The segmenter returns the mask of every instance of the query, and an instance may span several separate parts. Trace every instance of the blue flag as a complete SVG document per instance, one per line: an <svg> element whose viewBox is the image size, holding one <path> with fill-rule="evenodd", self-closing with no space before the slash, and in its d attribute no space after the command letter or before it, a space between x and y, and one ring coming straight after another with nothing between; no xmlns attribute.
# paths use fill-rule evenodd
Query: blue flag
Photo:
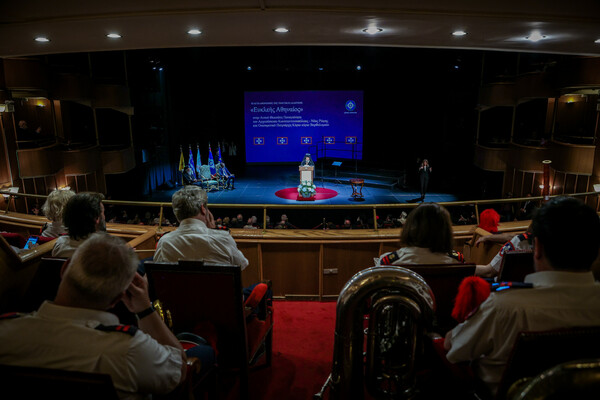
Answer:
<svg viewBox="0 0 600 400"><path fill-rule="evenodd" d="M218 162L221 163L222 163L221 150L219 142L218 144Z"/></svg>
<svg viewBox="0 0 600 400"><path fill-rule="evenodd" d="M197 143L197 148L196 167L196 172L198 177L201 176L201 170L200 168L202 164L201 163L201 157L199 147Z"/></svg>
<svg viewBox="0 0 600 400"><path fill-rule="evenodd" d="M212 175L216 174L216 170L213 157L211 147L209 142L209 154L208 163L210 170L211 175Z"/></svg>
<svg viewBox="0 0 600 400"><path fill-rule="evenodd" d="M196 178L195 171L193 153L192 155L191 144L189 147L189 154L188 161L188 165L191 169L192 177L193 175L195 180Z"/></svg>

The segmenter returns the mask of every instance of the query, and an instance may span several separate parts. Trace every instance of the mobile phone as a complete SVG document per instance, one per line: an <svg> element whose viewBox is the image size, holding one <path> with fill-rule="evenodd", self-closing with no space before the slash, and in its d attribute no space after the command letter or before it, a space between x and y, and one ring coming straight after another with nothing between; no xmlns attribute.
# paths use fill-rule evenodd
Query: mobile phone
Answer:
<svg viewBox="0 0 600 400"><path fill-rule="evenodd" d="M38 241L38 237L36 236L30 236L27 241L24 247L24 249L28 249L32 248L32 245L35 245Z"/></svg>

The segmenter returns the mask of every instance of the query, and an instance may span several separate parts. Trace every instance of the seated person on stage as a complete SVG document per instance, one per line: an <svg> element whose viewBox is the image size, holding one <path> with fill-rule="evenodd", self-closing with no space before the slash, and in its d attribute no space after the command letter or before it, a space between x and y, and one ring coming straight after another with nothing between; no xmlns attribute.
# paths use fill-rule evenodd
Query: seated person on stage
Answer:
<svg viewBox="0 0 600 400"><path fill-rule="evenodd" d="M70 190L53 190L48 196L42 207L43 214L52 222L44 226L41 235L43 237L48 237L55 238L67 233L66 227L64 226L63 219L63 211L69 199L76 194Z"/></svg>
<svg viewBox="0 0 600 400"><path fill-rule="evenodd" d="M223 263L241 266L242 270L248 265L248 261L238 248L230 233L223 230L217 230L213 216L207 205L207 195L206 191L196 186L186 186L172 195L172 204L174 213L180 224L177 229L162 236L158 242L153 261L167 261L176 262L180 259L195 260L205 260L206 262Z"/></svg>
<svg viewBox="0 0 600 400"><path fill-rule="evenodd" d="M183 180L183 184L186 185L191 185L196 184L197 180L194 176L192 169L188 166L186 166L182 174Z"/></svg>
<svg viewBox="0 0 600 400"><path fill-rule="evenodd" d="M136 273L138 258L132 249L120 238L103 233L92 234L77 250L69 263L62 267L62 278L54 302L45 301L35 313L22 315L4 315L0 322L0 364L48 368L106 374L110 375L120 398L146 398L152 394L165 394L171 392L185 377L187 371L186 356L180 343L150 305L147 279ZM138 327L130 325L120 325L117 316L106 311L121 301L139 318ZM200 358L203 365L210 366L214 364L214 353L211 347L203 345L197 349L193 347L189 352Z"/></svg>
<svg viewBox="0 0 600 400"><path fill-rule="evenodd" d="M63 235L58 238L52 251L52 257L60 257L69 258L82 243L92 234L99 231L106 232L106 225L104 211L104 205L101 203L104 197L101 193L87 192L83 192L75 195L70 198L67 203L64 210L63 219L68 231L68 235Z"/></svg>
<svg viewBox="0 0 600 400"><path fill-rule="evenodd" d="M511 289L494 292L460 324L447 334L444 344L448 360L453 363L469 361L476 376L486 384L492 394L497 391L505 366L518 333L522 331L544 331L564 328L600 325L600 286L595 281L590 269L599 252L600 246L600 221L595 211L576 198L561 197L552 199L541 208L532 220L535 273L525 276L525 283L533 284L531 289Z"/></svg>
<svg viewBox="0 0 600 400"><path fill-rule="evenodd" d="M301 166L314 166L314 163L311 157L310 153L306 153L301 163Z"/></svg>
<svg viewBox="0 0 600 400"><path fill-rule="evenodd" d="M515 235L509 232L505 233L499 233L494 235L482 236L478 238L475 244L477 246L484 242L505 243L501 250L496 255L488 265L477 265L475 274L482 277L489 278L497 276L505 253L509 251L516 251L514 250L524 251L531 250L533 238L531 232L531 224L525 233Z"/></svg>
<svg viewBox="0 0 600 400"><path fill-rule="evenodd" d="M434 203L423 203L410 212L401 232L400 241L402 246L399 250L384 254L378 258L374 259L376 266L385 265L418 264L429 264L456 263L462 260L462 255L453 251L453 236L452 225L449 213L444 207Z"/></svg>
<svg viewBox="0 0 600 400"><path fill-rule="evenodd" d="M217 175L221 178L219 179L225 181L224 185L226 189L230 189L232 190L234 189L234 185L235 175L230 173L227 168L223 162L216 164Z"/></svg>

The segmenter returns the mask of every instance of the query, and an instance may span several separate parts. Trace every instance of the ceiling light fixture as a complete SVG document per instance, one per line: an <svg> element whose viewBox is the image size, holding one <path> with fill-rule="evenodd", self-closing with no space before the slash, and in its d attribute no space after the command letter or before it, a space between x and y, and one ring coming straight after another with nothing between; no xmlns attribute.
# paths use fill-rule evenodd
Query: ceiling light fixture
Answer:
<svg viewBox="0 0 600 400"><path fill-rule="evenodd" d="M48 42L51 40L46 37L36 37L34 40L38 42Z"/></svg>
<svg viewBox="0 0 600 400"><path fill-rule="evenodd" d="M457 30L452 33L453 36L463 36L467 35L467 32L466 32L462 30Z"/></svg>
<svg viewBox="0 0 600 400"><path fill-rule="evenodd" d="M541 34L538 30L534 31L528 36L524 38L532 42L537 42L541 40L546 38L546 36Z"/></svg>
<svg viewBox="0 0 600 400"><path fill-rule="evenodd" d="M382 32L383 30L382 28L378 28L373 26L372 27L366 28L362 30L364 32L373 35Z"/></svg>
<svg viewBox="0 0 600 400"><path fill-rule="evenodd" d="M362 71L362 66L361 65L357 65L356 68L356 70L360 71L361 69Z"/></svg>
<svg viewBox="0 0 600 400"><path fill-rule="evenodd" d="M288 33L289 31L289 29L284 27L279 27L272 30L278 33Z"/></svg>
<svg viewBox="0 0 600 400"><path fill-rule="evenodd" d="M190 29L187 33L191 35L200 35L202 32L198 29Z"/></svg>
<svg viewBox="0 0 600 400"><path fill-rule="evenodd" d="M105 36L112 39L118 39L122 37L120 34L116 33L110 33Z"/></svg>
<svg viewBox="0 0 600 400"><path fill-rule="evenodd" d="M593 42L599 44L600 44L600 39L598 39Z"/></svg>

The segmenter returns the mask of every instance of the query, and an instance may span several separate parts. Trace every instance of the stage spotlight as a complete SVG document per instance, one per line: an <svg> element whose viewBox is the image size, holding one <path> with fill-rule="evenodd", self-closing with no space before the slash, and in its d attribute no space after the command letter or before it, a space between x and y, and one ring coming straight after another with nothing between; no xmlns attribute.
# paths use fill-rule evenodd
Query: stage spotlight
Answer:
<svg viewBox="0 0 600 400"><path fill-rule="evenodd" d="M356 68L356 70L360 71L361 69L362 71L362 66L361 65L357 65Z"/></svg>

